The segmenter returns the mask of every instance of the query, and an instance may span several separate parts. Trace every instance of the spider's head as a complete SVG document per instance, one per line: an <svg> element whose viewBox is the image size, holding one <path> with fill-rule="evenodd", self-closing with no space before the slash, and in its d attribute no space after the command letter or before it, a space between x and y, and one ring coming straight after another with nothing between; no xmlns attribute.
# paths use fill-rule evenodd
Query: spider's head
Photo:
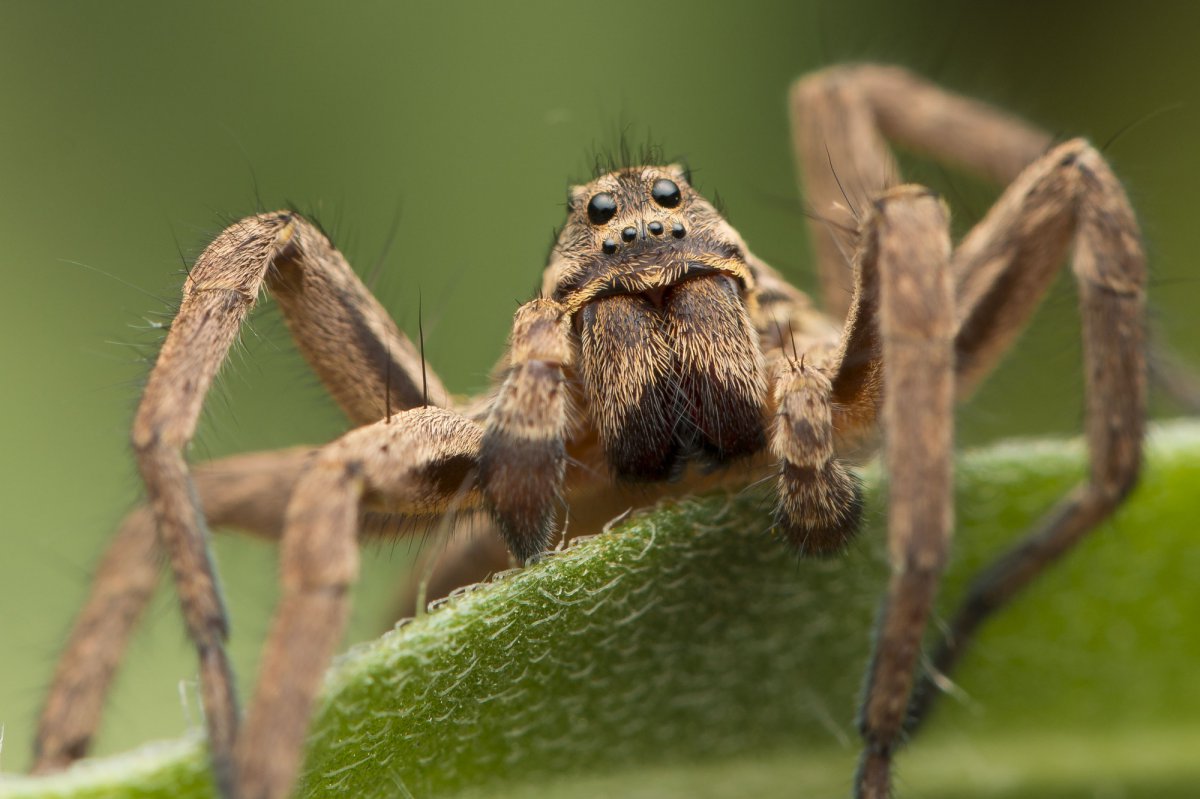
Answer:
<svg viewBox="0 0 1200 799"><path fill-rule="evenodd" d="M575 366L589 411L614 474L623 480L648 481L671 478L692 458L718 465L756 453L765 446L764 417L766 394L765 363L746 300L755 283L742 240L714 207L691 187L682 168L646 166L617 170L571 191L567 221L551 254L542 291L568 308L576 334Z"/></svg>
<svg viewBox="0 0 1200 799"><path fill-rule="evenodd" d="M674 285L693 277L708 274L724 274L733 279L743 293L753 279L744 261L744 248L740 237L711 204L691 187L684 167L673 165L628 168L610 172L569 191L567 220L552 251L542 291L576 310L594 300L618 294L641 294L658 306Z"/></svg>

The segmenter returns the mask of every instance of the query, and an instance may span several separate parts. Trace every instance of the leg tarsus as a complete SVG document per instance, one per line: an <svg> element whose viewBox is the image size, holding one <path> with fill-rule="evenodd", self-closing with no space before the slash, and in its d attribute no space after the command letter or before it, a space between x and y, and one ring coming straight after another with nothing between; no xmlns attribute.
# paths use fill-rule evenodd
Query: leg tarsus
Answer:
<svg viewBox="0 0 1200 799"><path fill-rule="evenodd" d="M779 502L775 517L776 527L801 556L829 557L843 552L860 529L863 507L861 484L857 477L838 460L832 459L819 468L799 467L785 461L782 465L778 484Z"/></svg>
<svg viewBox="0 0 1200 799"><path fill-rule="evenodd" d="M392 395L408 406L424 400L416 386L425 384L425 371L414 350L323 234L295 213L285 211L251 216L225 229L204 251L185 280L181 305L151 373L133 425L132 441L149 503L158 522L160 540L169 557L187 629L201 659L202 692L213 760L224 791L233 767L230 762L238 721L233 675L222 652L228 626L215 573L207 549L207 529L183 452L194 435L204 400L245 319L268 280L277 290L284 315L302 353L349 416L365 423L386 416L388 400ZM434 378L434 394L441 387Z"/></svg>
<svg viewBox="0 0 1200 799"><path fill-rule="evenodd" d="M239 719L234 674L226 653L223 638L217 642L198 645L199 663L199 678L208 737L208 741L215 781L220 795L232 799L238 796L235 789L237 778L235 770L234 755Z"/></svg>
<svg viewBox="0 0 1200 799"><path fill-rule="evenodd" d="M138 462L147 490L150 505L158 521L159 539L169 558L188 634L197 651L200 663L201 696L209 739L210 758L223 796L231 797L230 788L235 782L232 759L239 718L235 676L224 651L228 630L227 616L208 549L208 532L181 452L164 445L158 436L151 436L148 444L137 447Z"/></svg>

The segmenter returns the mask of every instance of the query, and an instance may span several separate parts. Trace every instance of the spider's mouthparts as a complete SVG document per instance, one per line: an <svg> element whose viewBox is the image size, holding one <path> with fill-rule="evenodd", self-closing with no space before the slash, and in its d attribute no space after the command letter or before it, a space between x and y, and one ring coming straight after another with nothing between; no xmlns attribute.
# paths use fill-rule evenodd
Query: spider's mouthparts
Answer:
<svg viewBox="0 0 1200 799"><path fill-rule="evenodd" d="M618 271L613 271L593 279L576 290L567 300L568 307L576 310L593 301L619 295L638 295L646 297L656 306L661 307L665 298L674 287L681 283L695 278L712 275L722 275L745 287L748 281L748 272L742 263L726 259L691 259L679 261L626 265Z"/></svg>
<svg viewBox="0 0 1200 799"><path fill-rule="evenodd" d="M646 297L657 308L661 308L669 286L659 286L659 287L642 292L642 296Z"/></svg>

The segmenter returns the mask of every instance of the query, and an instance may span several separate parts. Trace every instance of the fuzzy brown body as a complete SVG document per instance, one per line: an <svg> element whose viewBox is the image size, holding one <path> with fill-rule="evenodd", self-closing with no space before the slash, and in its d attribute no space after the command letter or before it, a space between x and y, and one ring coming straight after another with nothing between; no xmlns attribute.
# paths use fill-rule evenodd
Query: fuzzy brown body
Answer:
<svg viewBox="0 0 1200 799"><path fill-rule="evenodd" d="M763 471L769 435L776 426L776 401L769 389L786 373L790 381L818 379L837 353L838 327L750 252L733 227L688 184L683 168L643 166L616 170L571 191L567 216L544 273L543 297L519 311L498 394L480 410L489 424L480 480L487 504L518 561L529 560L551 544L559 506L579 510L603 474L600 515L614 511L609 476L619 485L680 481L693 463L692 474L676 492L719 482L703 473L721 469L724 478L746 482L746 469ZM853 478L833 461L833 427L829 409L788 402L786 416L799 430L775 432L778 449L794 439L792 461L810 487L780 506L779 526L802 547L821 552L839 547L856 524L858 500ZM567 461L581 466L565 479ZM785 343L795 349L790 360L782 349Z"/></svg>
<svg viewBox="0 0 1200 799"><path fill-rule="evenodd" d="M642 168L620 170L572 192L567 219L546 269L542 294L555 298L572 314L574 361L567 381L579 389L583 423L593 427L614 476L625 481L656 481L678 475L687 457L706 456L719 464L760 451L764 442L765 364L746 301L756 295L756 276L746 263L744 243L708 202L693 192L680 168ZM584 209L597 196L612 198L611 219L599 224L587 218ZM652 200L655 185L670 188L670 208Z"/></svg>
<svg viewBox="0 0 1200 799"><path fill-rule="evenodd" d="M773 476L778 505L770 526L802 555L836 553L857 529L858 483L843 461L846 443L881 430L889 487L888 535L893 574L884 599L859 720L864 746L855 794L876 799L889 796L891 760L905 733L921 721L979 626L1118 506L1139 473L1146 388L1143 318L1145 269L1137 224L1121 186L1098 151L1080 139L1053 145L1050 136L987 106L945 92L900 69L865 65L831 69L796 82L791 95L794 143L810 202L825 312L758 259L677 166L638 165L610 171L571 191L567 219L546 267L541 296L518 309L493 391L472 400L452 397L324 235L298 215L286 211L247 218L222 232L190 270L179 311L145 389L132 435L148 501L127 519L100 568L57 670L40 722L34 769L52 771L83 755L98 724L105 692L156 579L159 548L168 554L190 638L197 647L210 749L219 787L228 798L284 797L296 780L312 702L344 627L361 538L395 532L396 518L490 518L501 535L453 541L432 573L432 597L506 566L509 554L524 562L553 545L559 532L596 532L622 511L662 495ZM920 647L952 532L953 402L988 373L1022 327L1059 269L1069 249L1082 306L1090 473L1015 547L979 576L920 676ZM241 456L190 468L184 457L208 390L244 319L264 288L276 298L301 351L356 428L326 446ZM206 542L206 525L237 527L281 541L282 595L247 718L241 723L224 646L227 624ZM1008 185L998 203L956 247L951 246L946 205L924 188L901 185L885 137Z"/></svg>

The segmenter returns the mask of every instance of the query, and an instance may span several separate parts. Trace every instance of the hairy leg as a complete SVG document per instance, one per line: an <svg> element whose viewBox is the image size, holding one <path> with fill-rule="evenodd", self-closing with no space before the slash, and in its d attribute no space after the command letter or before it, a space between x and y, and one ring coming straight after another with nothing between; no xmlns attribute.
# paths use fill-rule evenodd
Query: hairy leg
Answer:
<svg viewBox="0 0 1200 799"><path fill-rule="evenodd" d="M1147 389L1144 319L1146 270L1136 221L1122 188L1098 152L1081 139L1058 146L1022 174L953 256L958 280L958 330L955 341L960 385L967 389L990 370L1035 307L1071 246L1082 314L1086 392L1086 432L1091 475L1042 518L1030 534L978 576L951 621L914 696L909 725L914 730L926 716L939 693L937 682L956 665L980 626L1056 560L1069 551L1115 509L1134 486L1140 469Z"/></svg>
<svg viewBox="0 0 1200 799"><path fill-rule="evenodd" d="M232 674L223 648L229 627L207 546L207 530L183 452L193 436L205 397L241 326L265 283L278 291L284 314L302 352L350 417L360 422L381 418L390 406L403 407L423 400L426 392L437 402L445 395L438 381L425 375L415 351L326 238L317 229L292 212L278 212L249 217L227 228L207 247L190 272L184 286L182 303L147 383L132 430L133 447L163 548L170 561L188 632L199 654L201 690L216 779L226 795L233 789L232 756L238 714ZM336 351L328 340L337 337Z"/></svg>
<svg viewBox="0 0 1200 799"><path fill-rule="evenodd" d="M892 575L880 614L859 720L865 747L854 789L860 799L888 799L892 757L900 742L920 647L949 546L953 520L952 469L953 433L953 308L948 219L945 207L933 194L919 187L903 186L891 190L874 203L864 223L865 250L876 252L879 290L876 320L882 344L884 392L883 419L885 464L889 474L888 539Z"/></svg>
<svg viewBox="0 0 1200 799"><path fill-rule="evenodd" d="M853 289L852 253L856 250L860 219L876 196L888 186L898 182L898 169L875 120L868 99L854 80L836 71L825 71L803 78L792 87L790 102L794 154L801 176L803 193L810 207L809 228L822 289L822 303L831 316L842 320L850 309Z"/></svg>
<svg viewBox="0 0 1200 799"><path fill-rule="evenodd" d="M283 594L265 647L262 667L244 731L237 743L235 795L242 799L281 799L291 791L298 771L315 694L344 629L351 587L358 573L358 529L365 510L418 518L434 518L486 508L497 522L514 554L524 560L538 555L547 545L563 477L567 418L564 367L570 363L568 316L561 304L540 298L521 307L515 316L505 375L483 425L458 413L434 407L413 408L355 430L321 450L299 480L288 505L281 551Z"/></svg>
<svg viewBox="0 0 1200 799"><path fill-rule="evenodd" d="M1030 536L985 572L969 591L933 661L933 670L917 685L908 727L915 729L939 693L935 685L957 661L980 624L1113 511L1135 481L1139 469L1146 388L1143 318L1145 270L1138 229L1123 190L1100 155L1083 141L1068 142L1051 151L1052 137L1023 121L976 100L951 93L896 67L865 64L835 67L803 78L793 87L792 104L797 158L815 214L837 239L815 229L820 268L834 313L848 301L844 252L851 251L858 203L897 179L884 139L1003 183L1015 181L981 224L964 240L953 257L958 328L954 344L959 398L966 396L1011 345L1049 285L1073 240L1076 254L1074 264L1083 309L1088 408L1087 435L1092 462L1092 476L1045 517ZM834 392L858 384L853 373L834 377ZM871 358L870 328L864 328L858 350ZM846 341L854 334L853 308Z"/></svg>
<svg viewBox="0 0 1200 799"><path fill-rule="evenodd" d="M565 442L568 420L568 399L563 370L571 365L572 353L569 336L569 316L561 304L545 298L526 303L517 311L510 340L506 374L487 417L478 477L487 504L511 552L522 562L532 559L549 547L555 528L555 514L561 504L566 461Z"/></svg>
<svg viewBox="0 0 1200 799"><path fill-rule="evenodd" d="M862 511L861 491L857 479L834 454L836 444L875 423L881 389L881 353L876 330L878 251L873 237L868 237L867 246L859 248L854 258L854 295L840 340L836 334L806 328L797 341L790 326L796 303L778 299L766 307L789 322L786 331L776 323L778 340L766 340L773 373L775 418L770 441L771 454L780 462L776 527L803 554L827 555L839 552L857 531ZM801 319L805 316L803 306L799 306Z"/></svg>
<svg viewBox="0 0 1200 799"><path fill-rule="evenodd" d="M898 67L865 64L833 67L801 78L793 85L790 102L795 156L812 216L810 224L826 310L841 319L851 305L853 283L849 267L861 214L884 189L900 182L897 167L884 139L940 160L949 161L1001 184L1008 183L1051 146L1052 138L1021 120L976 100L949 92Z"/></svg>
<svg viewBox="0 0 1200 799"><path fill-rule="evenodd" d="M40 713L34 746L32 772L36 774L57 771L86 755L98 726L110 684L138 620L158 585L160 558L153 514L144 505L130 513L124 520L117 535L112 539L94 576L86 603L77 616L67 642L60 655L55 673Z"/></svg>
<svg viewBox="0 0 1200 799"><path fill-rule="evenodd" d="M138 507L125 518L95 573L86 603L79 613L62 652L39 718L34 747L33 773L47 773L60 769L86 754L99 724L107 692L141 614L158 586L162 558L153 515L148 507ZM313 449L302 447L280 451L241 455L197 466L193 475L198 499L210 524L233 527L274 540L281 534L286 501Z"/></svg>
<svg viewBox="0 0 1200 799"><path fill-rule="evenodd" d="M802 359L781 362L775 384L776 417L771 442L771 453L781 462L777 490L779 502L776 512L776 527L802 555L827 555L840 552L859 528L862 511L861 487L858 480L834 454L834 433L831 383L823 369Z"/></svg>
<svg viewBox="0 0 1200 799"><path fill-rule="evenodd" d="M401 515L425 517L480 507L482 500L475 478L483 432L477 424L451 411L429 407L400 412L387 419L355 430L322 449L302 475L287 507L280 557L283 591L266 645L257 685L236 750L236 786L232 794L240 799L281 799L290 793L298 770L316 691L343 632L349 606L348 591L358 576L358 533L360 517L367 507Z"/></svg>

